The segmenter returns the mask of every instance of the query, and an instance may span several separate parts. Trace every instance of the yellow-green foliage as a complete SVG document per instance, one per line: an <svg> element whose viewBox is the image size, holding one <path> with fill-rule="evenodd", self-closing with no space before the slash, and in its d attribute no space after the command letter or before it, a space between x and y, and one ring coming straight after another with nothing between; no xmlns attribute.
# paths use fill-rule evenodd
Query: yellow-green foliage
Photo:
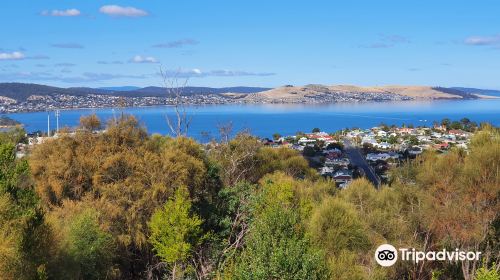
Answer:
<svg viewBox="0 0 500 280"><path fill-rule="evenodd" d="M180 187L175 193L173 198L169 199L162 208L155 211L151 219L149 226L151 232L149 240L153 246L155 252L160 257L162 261L170 265L185 261L193 252L192 246L198 243L201 231L200 226L202 222L198 215L192 214L191 203L186 188Z"/></svg>

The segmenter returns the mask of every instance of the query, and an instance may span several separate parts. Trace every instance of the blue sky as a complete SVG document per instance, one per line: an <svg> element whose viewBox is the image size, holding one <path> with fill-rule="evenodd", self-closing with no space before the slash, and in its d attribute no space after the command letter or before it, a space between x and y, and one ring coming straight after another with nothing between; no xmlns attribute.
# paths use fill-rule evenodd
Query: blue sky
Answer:
<svg viewBox="0 0 500 280"><path fill-rule="evenodd" d="M161 66L166 72L189 77L189 85L218 87L243 85L272 87L288 84L300 85L312 83L373 85L394 84L415 85L464 86L500 89L500 1L431 0L302 1L256 0L251 1L195 0L174 1L160 0L121 1L17 0L3 2L0 11L0 82L29 82L68 87L73 86L111 86L134 85L140 86L161 85L162 80L158 73Z"/></svg>

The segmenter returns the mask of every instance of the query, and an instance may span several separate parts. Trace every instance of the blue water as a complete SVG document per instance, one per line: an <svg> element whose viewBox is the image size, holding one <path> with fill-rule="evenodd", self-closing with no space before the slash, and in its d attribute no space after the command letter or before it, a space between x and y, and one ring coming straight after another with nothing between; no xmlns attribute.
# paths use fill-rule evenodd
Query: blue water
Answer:
<svg viewBox="0 0 500 280"><path fill-rule="evenodd" d="M192 118L189 134L196 139L204 140L206 132L213 137L218 137L217 126L232 123L234 133L245 129L253 134L262 137L270 137L277 132L283 135L294 134L298 131L308 132L317 127L324 131L331 132L348 127L370 128L381 123L401 125L402 124L424 125L431 126L433 121L439 121L444 118L458 120L465 117L477 122L488 122L500 127L500 99L495 100L433 101L414 101L387 103L363 103L319 105L291 105L287 104L257 105L221 105L191 106L187 108L188 113ZM127 108L122 112L135 115L150 133L168 134L169 130L166 119L166 115L173 117L173 111L171 107L159 106L155 107ZM61 111L60 126L76 127L81 116L96 113L101 119L106 120L121 114L122 109L85 109ZM23 123L28 131L47 131L47 112L35 112L33 113L16 113L7 115ZM51 112L51 127L55 128L55 117Z"/></svg>

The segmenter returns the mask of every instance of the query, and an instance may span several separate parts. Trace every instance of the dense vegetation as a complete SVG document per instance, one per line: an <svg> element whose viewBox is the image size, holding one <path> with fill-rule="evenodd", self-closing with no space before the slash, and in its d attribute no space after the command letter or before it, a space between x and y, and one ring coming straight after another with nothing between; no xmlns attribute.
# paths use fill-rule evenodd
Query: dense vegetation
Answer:
<svg viewBox="0 0 500 280"><path fill-rule="evenodd" d="M500 135L497 129L486 126L475 134L468 153L457 149L441 155L428 153L394 171L390 184L377 190L365 179L355 180L346 190L336 190L334 183L318 176L297 152L284 148L275 149L263 146L253 136L241 134L231 140L202 146L190 138L149 136L132 116L122 115L120 119L109 122L105 133L95 133L102 126L94 115L82 120L82 128L74 135L66 135L37 146L27 159L15 159L15 137L1 137L0 154L0 279L354 279L498 279L500 239ZM373 258L374 248L383 243L426 250L459 248L484 252L484 258L477 262L448 263L444 262L398 263L389 269L378 266Z"/></svg>

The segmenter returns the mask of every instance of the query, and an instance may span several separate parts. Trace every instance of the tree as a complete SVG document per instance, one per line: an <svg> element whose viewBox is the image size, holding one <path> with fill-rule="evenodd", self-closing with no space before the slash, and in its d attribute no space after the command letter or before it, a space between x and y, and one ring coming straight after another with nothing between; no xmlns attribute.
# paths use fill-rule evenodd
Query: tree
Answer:
<svg viewBox="0 0 500 280"><path fill-rule="evenodd" d="M500 280L500 273L494 268L489 268L485 266L483 266L477 270L474 280ZM495 266L495 264L492 265Z"/></svg>
<svg viewBox="0 0 500 280"><path fill-rule="evenodd" d="M183 273L176 269L182 268L186 265L185 262L191 255L195 247L199 244L201 236L201 231L200 226L203 222L197 215L192 213L189 195L185 187L179 187L176 191L173 197L167 201L162 209L155 211L149 224L150 233L149 240L157 256L170 267L173 280Z"/></svg>
<svg viewBox="0 0 500 280"><path fill-rule="evenodd" d="M312 133L319 133L321 131L320 128L313 128L312 131Z"/></svg>
<svg viewBox="0 0 500 280"><path fill-rule="evenodd" d="M15 148L14 144L0 144L0 277L7 279L36 279L50 260L52 237L50 229L45 222L45 214L39 204L39 200L29 179L29 168L26 160L16 160Z"/></svg>
<svg viewBox="0 0 500 280"><path fill-rule="evenodd" d="M259 150L262 145L257 138L245 133L241 133L227 143L222 143L218 145L210 151L210 156L220 167L222 173L221 175L224 185L231 186L243 181L256 182L260 178L255 170L259 167L259 162L257 156Z"/></svg>
<svg viewBox="0 0 500 280"><path fill-rule="evenodd" d="M446 127L448 128L451 123L450 119L446 118L444 118L443 120L442 118L441 125Z"/></svg>
<svg viewBox="0 0 500 280"><path fill-rule="evenodd" d="M345 202L331 198L327 198L322 203L313 213L309 223L309 232L312 237L312 241L316 243L319 247L324 249L328 255L333 256L340 253L344 250L354 251L365 250L369 248L370 244L366 230L357 213L353 206Z"/></svg>
<svg viewBox="0 0 500 280"><path fill-rule="evenodd" d="M80 119L80 128L90 132L94 132L100 130L102 127L101 122L99 118L96 114L91 114L93 115L86 116L82 116Z"/></svg>
<svg viewBox="0 0 500 280"><path fill-rule="evenodd" d="M281 138L281 134L277 133L274 133L273 135L273 139L276 141L280 139Z"/></svg>
<svg viewBox="0 0 500 280"><path fill-rule="evenodd" d="M455 129L463 129L463 127L462 123L457 121L453 121L450 125L450 128Z"/></svg>
<svg viewBox="0 0 500 280"><path fill-rule="evenodd" d="M292 181L288 178L284 178L277 175L267 177L262 180L262 191L254 206L256 216L250 226L250 233L247 239L245 247L235 269L232 279L328 279L328 273L322 253L311 244L305 235L305 231L302 225L301 214L294 193Z"/></svg>
<svg viewBox="0 0 500 280"><path fill-rule="evenodd" d="M191 123L192 118L187 114L187 110L185 101L182 95L186 86L188 82L188 77L183 82L179 81L179 77L180 70L171 77L169 77L168 73L164 71L160 67L160 73L163 79L164 87L166 91L167 97L173 99L173 107L175 115L172 119L167 115L166 118L169 129L170 128L172 135L178 137L183 136L187 136Z"/></svg>
<svg viewBox="0 0 500 280"><path fill-rule="evenodd" d="M99 227L98 214L94 209L87 209L75 217L70 223L66 242L67 244L67 252L73 264L76 268L73 272L75 273L74 277L80 279L104 279L108 275L114 255L114 246L111 234L105 232Z"/></svg>
<svg viewBox="0 0 500 280"><path fill-rule="evenodd" d="M313 148L315 147L307 146L305 147L304 147L303 151L303 155L307 157L312 157L316 155L316 150Z"/></svg>
<svg viewBox="0 0 500 280"><path fill-rule="evenodd" d="M419 141L417 137L413 135L412 134L409 138L409 143L413 146L415 146L419 144Z"/></svg>

